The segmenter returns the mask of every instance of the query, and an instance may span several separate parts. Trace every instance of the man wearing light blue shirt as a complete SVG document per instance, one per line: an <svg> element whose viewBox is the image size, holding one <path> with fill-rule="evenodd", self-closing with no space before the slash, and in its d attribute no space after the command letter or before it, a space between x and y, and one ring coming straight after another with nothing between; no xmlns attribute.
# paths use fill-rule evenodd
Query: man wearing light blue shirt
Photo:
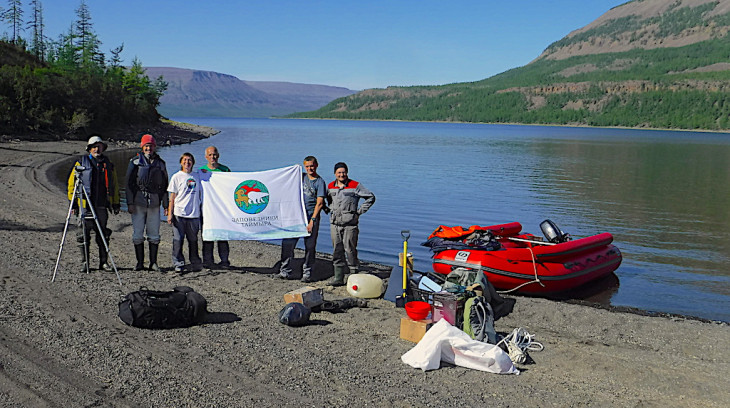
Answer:
<svg viewBox="0 0 730 408"><path fill-rule="evenodd" d="M308 156L303 160L303 165L306 172L302 174L302 183L304 194L304 199L308 222L307 230L311 235L304 237L305 253L301 282L312 282L311 273L316 261L316 244L318 235L320 220L319 216L324 206L324 202L326 194L326 183L317 173L318 162L314 156ZM281 262L280 270L278 277L282 279L290 279L292 271L291 263L294 257L294 250L299 238L282 239Z"/></svg>

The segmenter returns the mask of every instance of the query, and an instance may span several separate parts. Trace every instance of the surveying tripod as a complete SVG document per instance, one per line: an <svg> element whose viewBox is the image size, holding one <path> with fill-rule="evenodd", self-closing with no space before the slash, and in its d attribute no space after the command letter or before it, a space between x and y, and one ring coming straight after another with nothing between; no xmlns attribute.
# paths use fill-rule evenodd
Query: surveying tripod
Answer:
<svg viewBox="0 0 730 408"><path fill-rule="evenodd" d="M115 264L104 233L99 222L94 207L91 202L88 192L84 186L81 173L87 169L83 166L77 165L74 169L74 175L75 179L72 197L66 219L58 255L53 274L52 282L55 282L56 277L62 253L75 201L78 200L79 216L79 222L83 232L83 237L86 271L89 274L89 254L90 236L87 240L86 224L86 220L93 219L97 228L96 233L99 234L104 246L106 252L117 277L120 286L123 286L119 273ZM84 208L83 203L84 198L89 205L89 212Z"/></svg>

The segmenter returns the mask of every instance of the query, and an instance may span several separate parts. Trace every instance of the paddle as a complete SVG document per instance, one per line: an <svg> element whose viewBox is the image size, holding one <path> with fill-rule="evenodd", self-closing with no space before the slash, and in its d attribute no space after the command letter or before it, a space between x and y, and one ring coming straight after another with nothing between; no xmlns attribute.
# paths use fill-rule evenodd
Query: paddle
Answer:
<svg viewBox="0 0 730 408"><path fill-rule="evenodd" d="M402 230L400 235L404 238L403 247L403 253L402 262L403 266L402 287L403 290L401 295L396 298L396 307L404 308L407 301L407 281L408 283L407 265L408 261L407 256L407 242L410 236L410 230Z"/></svg>

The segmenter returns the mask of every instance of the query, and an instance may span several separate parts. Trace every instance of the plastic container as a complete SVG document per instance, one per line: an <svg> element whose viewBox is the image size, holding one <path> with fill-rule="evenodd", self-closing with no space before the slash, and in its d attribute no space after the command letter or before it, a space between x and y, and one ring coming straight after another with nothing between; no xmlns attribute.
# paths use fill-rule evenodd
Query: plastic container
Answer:
<svg viewBox="0 0 730 408"><path fill-rule="evenodd" d="M429 290L425 290L415 287L411 287L408 299L411 301L423 301L433 305L432 318L435 323L443 318L448 322L456 327L461 329L463 325L463 315L466 295L462 293L458 294L454 293L442 292L434 293ZM429 273L425 275L435 282L441 284L445 283L446 276L433 273Z"/></svg>
<svg viewBox="0 0 730 408"><path fill-rule="evenodd" d="M422 301L412 301L405 304L405 310L407 315L413 320L421 320L426 319L431 312L431 306L429 303Z"/></svg>
<svg viewBox="0 0 730 408"><path fill-rule="evenodd" d="M370 274L359 273L350 275L347 280L347 292L354 297L363 298L378 298L384 293L384 281L378 277Z"/></svg>

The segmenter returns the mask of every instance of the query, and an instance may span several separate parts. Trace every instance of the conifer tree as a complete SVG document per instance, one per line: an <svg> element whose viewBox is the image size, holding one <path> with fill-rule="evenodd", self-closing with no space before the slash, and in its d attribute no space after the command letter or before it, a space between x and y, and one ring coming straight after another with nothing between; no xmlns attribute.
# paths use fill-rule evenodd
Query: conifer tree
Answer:
<svg viewBox="0 0 730 408"><path fill-rule="evenodd" d="M74 25L75 33L75 44L79 54L79 61L82 66L88 68L95 66L103 66L104 62L104 56L99 50L101 42L93 30L93 25L90 12L84 0L82 0L80 5L76 10L77 19Z"/></svg>
<svg viewBox="0 0 730 408"><path fill-rule="evenodd" d="M43 16L43 8L42 3L38 0L31 0L30 4L32 9L32 17L28 24L27 28L31 30L30 51L43 62L46 58L46 52L47 48L45 34L44 36L45 26Z"/></svg>
<svg viewBox="0 0 730 408"><path fill-rule="evenodd" d="M58 41L54 43L49 56L49 61L59 68L66 70L73 70L80 64L74 43L76 35L75 37L73 26L68 29L66 34L59 35Z"/></svg>
<svg viewBox="0 0 730 408"><path fill-rule="evenodd" d="M0 19L10 25L12 30L10 42L14 44L19 45L21 39L20 34L23 29L22 25L23 21L22 17L23 13L21 0L8 0L8 8L0 14Z"/></svg>

